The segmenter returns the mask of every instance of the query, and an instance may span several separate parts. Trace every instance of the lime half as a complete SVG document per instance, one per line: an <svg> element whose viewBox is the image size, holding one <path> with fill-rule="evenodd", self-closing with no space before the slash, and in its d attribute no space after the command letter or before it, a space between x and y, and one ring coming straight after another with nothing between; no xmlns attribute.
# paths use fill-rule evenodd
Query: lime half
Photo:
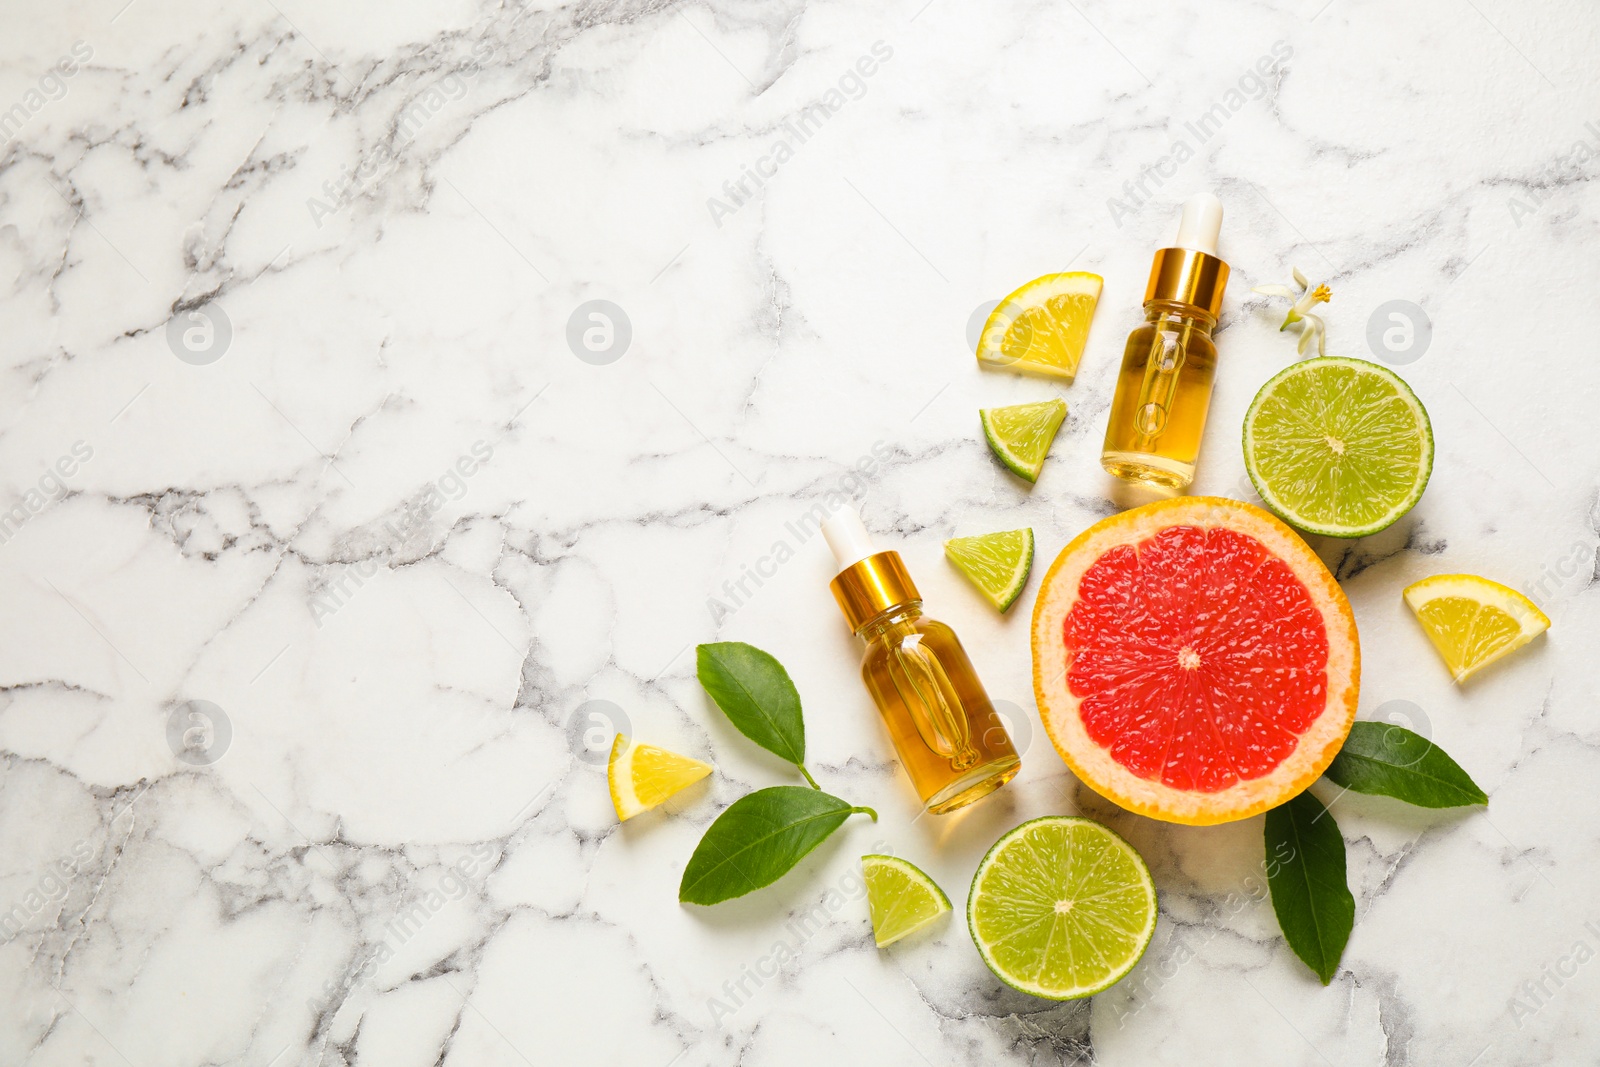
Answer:
<svg viewBox="0 0 1600 1067"><path fill-rule="evenodd" d="M926 926L952 908L948 898L927 874L909 862L888 855L870 854L862 857L862 869L867 892L867 899L876 945L883 948Z"/></svg>
<svg viewBox="0 0 1600 1067"><path fill-rule="evenodd" d="M1031 483L1036 481L1057 431L1067 414L1066 402L1058 399L1048 401L980 410L980 420L989 446L1006 467Z"/></svg>
<svg viewBox="0 0 1600 1067"><path fill-rule="evenodd" d="M951 539L944 543L946 556L983 594L1003 614L1020 595L1028 579L1034 554L1034 537L1031 528Z"/></svg>
<svg viewBox="0 0 1600 1067"><path fill-rule="evenodd" d="M1264 384L1244 416L1243 453L1252 482L1268 506L1291 524L1307 532L1339 537L1361 537L1386 529L1417 504L1430 478L1434 447L1427 411L1411 390L1395 373L1377 364L1343 357L1317 357L1293 364Z"/></svg>
<svg viewBox="0 0 1600 1067"><path fill-rule="evenodd" d="M968 924L980 956L999 979L1022 992L1054 1000L1075 999L1099 993L1123 978L1139 960L1151 940L1157 921L1157 897L1150 873L1138 853L1119 836L1098 823L1080 817L1050 816L1024 823L1001 837L979 864L968 899Z"/></svg>

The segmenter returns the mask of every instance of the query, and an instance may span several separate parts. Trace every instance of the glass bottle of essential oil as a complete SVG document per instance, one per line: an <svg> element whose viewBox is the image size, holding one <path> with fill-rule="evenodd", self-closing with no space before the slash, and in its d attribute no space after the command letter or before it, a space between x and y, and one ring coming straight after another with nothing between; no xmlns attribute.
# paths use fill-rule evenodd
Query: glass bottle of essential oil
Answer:
<svg viewBox="0 0 1600 1067"><path fill-rule="evenodd" d="M1209 194L1198 194L1185 203L1175 246L1157 251L1144 300L1145 322L1128 336L1104 442L1101 466L1121 479L1177 489L1185 488L1193 479L1215 375L1216 351L1211 335L1219 314L1230 268L1215 254L1222 217L1221 201Z"/></svg>
<svg viewBox="0 0 1600 1067"><path fill-rule="evenodd" d="M823 524L823 532L840 568L830 587L852 630L867 644L860 669L902 763L927 812L937 815L954 811L988 795L1012 779L1020 768L1020 757L952 628L923 614L921 597L897 551L875 551L857 513L846 507Z"/></svg>

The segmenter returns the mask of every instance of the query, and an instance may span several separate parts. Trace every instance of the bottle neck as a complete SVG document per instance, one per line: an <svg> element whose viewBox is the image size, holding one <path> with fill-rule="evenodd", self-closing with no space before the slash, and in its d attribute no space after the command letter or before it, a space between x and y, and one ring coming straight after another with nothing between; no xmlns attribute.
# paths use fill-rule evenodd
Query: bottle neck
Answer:
<svg viewBox="0 0 1600 1067"><path fill-rule="evenodd" d="M1152 324L1166 323L1174 325L1182 325L1201 330L1209 335L1216 324L1216 319L1202 307L1178 301L1156 299L1147 301L1144 305L1145 321Z"/></svg>
<svg viewBox="0 0 1600 1067"><path fill-rule="evenodd" d="M1220 311L1229 271L1228 265L1215 255L1190 248L1170 247L1156 251L1145 295L1146 305L1155 302L1181 303L1203 313L1214 321Z"/></svg>
<svg viewBox="0 0 1600 1067"><path fill-rule="evenodd" d="M895 627L915 620L923 615L921 599L904 601L891 605L866 621L856 632L859 637L869 642Z"/></svg>

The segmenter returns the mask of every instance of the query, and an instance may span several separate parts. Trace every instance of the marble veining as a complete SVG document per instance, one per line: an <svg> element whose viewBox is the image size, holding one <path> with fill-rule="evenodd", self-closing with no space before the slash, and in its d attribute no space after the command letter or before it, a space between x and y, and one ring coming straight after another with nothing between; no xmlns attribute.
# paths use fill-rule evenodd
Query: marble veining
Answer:
<svg viewBox="0 0 1600 1067"><path fill-rule="evenodd" d="M1164 4L612 0L321 5L301 0L79 0L13 11L0 55L0 261L8 278L0 413L0 961L0 1064L548 1064L1570 1064L1600 1056L1590 1005L1600 987L1594 645L1600 634L1600 456L1592 441L1600 368L1586 353L1600 223L1600 93L1592 77L1600 16L1577 0ZM1492 796L1487 812L1426 812L1320 787L1347 840L1357 922L1337 978L1324 989L1284 946L1263 887L1260 820L1193 830L1126 815L1078 785L1049 747L1032 701L1024 600L1000 619L939 558L944 537L1031 525L1044 563L1085 525L1130 503L1096 465L1120 347L1179 202L1198 188L1218 192L1233 279L1217 337L1222 363L1196 491L1253 499L1236 433L1255 388L1295 356L1268 301L1248 291L1299 268L1330 285L1329 352L1392 361L1430 409L1439 451L1427 496L1401 524L1359 543L1315 542L1351 597L1364 640L1363 716L1407 723L1443 745ZM855 857L890 849L926 867L961 907L978 857L1025 817L1076 812L1106 821L1142 851L1163 897L1150 953L1122 985L1089 1001L1054 1005L1009 990L984 970L959 916L883 953L872 947ZM1019 780L964 816L920 819L855 673L857 652L826 590L830 561L805 517L848 501L909 561L934 614L957 627L1025 752ZM882 815L852 823L776 886L710 910L676 903L677 877L699 834L732 799L793 774L735 734L695 684L694 643L749 640L782 658L806 698L811 766L825 787ZM1483 573L1531 594L1555 620L1549 635L1462 689L1453 686L1398 598L1407 581L1446 570ZM1106 287L1079 378L1069 385L977 371L969 341L991 303L1034 275L1070 268L1100 272ZM715 776L656 812L617 826L605 789L603 749L616 728L717 764ZM1071 409L1040 482L1030 490L991 460L974 409L1054 395ZM1385 349L1393 300L1427 328Z"/></svg>

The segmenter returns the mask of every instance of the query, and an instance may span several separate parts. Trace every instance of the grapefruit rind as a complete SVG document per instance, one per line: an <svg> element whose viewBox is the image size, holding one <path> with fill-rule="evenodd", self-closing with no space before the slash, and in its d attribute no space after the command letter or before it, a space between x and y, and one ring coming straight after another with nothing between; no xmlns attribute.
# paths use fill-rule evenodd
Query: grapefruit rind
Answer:
<svg viewBox="0 0 1600 1067"><path fill-rule="evenodd" d="M1289 526L1263 509L1242 502L1212 497L1182 497L1150 504L1109 517L1086 530L1064 548L1044 576L1037 595L1032 623L1033 676L1036 698L1045 730L1070 770L1092 790L1130 811L1165 821L1191 825L1209 825L1240 820L1265 811L1300 793L1320 776L1341 748L1357 710L1360 667L1359 637L1348 601L1326 566ZM1269 773L1210 793L1181 790L1135 775L1089 738L1078 711L1079 700L1065 683L1069 665L1063 635L1064 620L1078 598L1079 582L1085 572L1112 547L1144 541L1171 525L1230 529L1254 538L1285 562L1304 585L1324 622L1328 642L1327 693L1323 712L1299 739L1294 751Z"/></svg>

